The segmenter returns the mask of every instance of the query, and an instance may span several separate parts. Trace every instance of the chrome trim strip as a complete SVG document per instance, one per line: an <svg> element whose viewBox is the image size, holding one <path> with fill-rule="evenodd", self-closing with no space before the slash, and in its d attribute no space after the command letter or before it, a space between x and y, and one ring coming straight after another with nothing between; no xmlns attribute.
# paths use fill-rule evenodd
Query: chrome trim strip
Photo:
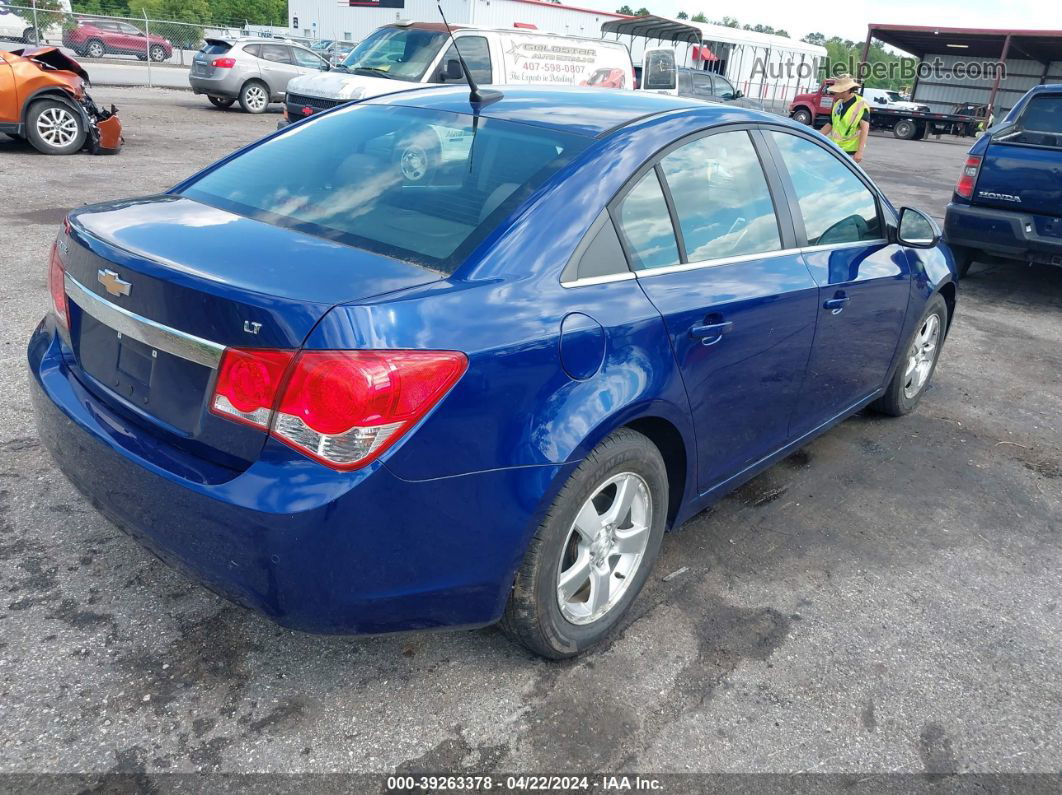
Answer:
<svg viewBox="0 0 1062 795"><path fill-rule="evenodd" d="M637 271L637 277L640 278L687 271L710 267L714 267L750 261L769 259L801 253L803 249L791 248L752 254L692 262L641 271Z"/></svg>
<svg viewBox="0 0 1062 795"><path fill-rule="evenodd" d="M77 303L81 310L121 335L128 336L153 348L216 370L226 346L157 323L107 301L90 291L69 275L65 274L65 291L68 297Z"/></svg>
<svg viewBox="0 0 1062 795"><path fill-rule="evenodd" d="M566 282L562 281L561 286L565 288L572 288L595 285L628 280L636 278L636 274L629 271L619 273L592 277L587 277Z"/></svg>
<svg viewBox="0 0 1062 795"><path fill-rule="evenodd" d="M801 253L806 253L829 250L838 250L861 246L866 246L882 244L887 244L889 240L882 238L872 240L835 244L827 244L811 246L806 246L800 249Z"/></svg>

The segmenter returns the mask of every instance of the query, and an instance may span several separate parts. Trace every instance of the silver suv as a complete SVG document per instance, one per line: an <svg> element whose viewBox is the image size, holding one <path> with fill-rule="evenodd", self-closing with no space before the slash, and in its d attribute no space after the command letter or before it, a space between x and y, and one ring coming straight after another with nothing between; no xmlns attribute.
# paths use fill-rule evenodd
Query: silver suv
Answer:
<svg viewBox="0 0 1062 795"><path fill-rule="evenodd" d="M205 94L213 105L219 108L229 108L237 99L245 112L262 114L270 103L283 101L289 80L295 77L327 71L330 67L326 60L308 49L284 40L245 38L230 40L207 38L203 47L193 58L189 78L191 89L197 94Z"/></svg>

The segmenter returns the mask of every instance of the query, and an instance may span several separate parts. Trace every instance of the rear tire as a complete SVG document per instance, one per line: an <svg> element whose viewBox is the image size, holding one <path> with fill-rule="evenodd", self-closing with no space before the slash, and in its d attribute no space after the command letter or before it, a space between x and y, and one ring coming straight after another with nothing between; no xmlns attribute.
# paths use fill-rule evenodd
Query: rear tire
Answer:
<svg viewBox="0 0 1062 795"><path fill-rule="evenodd" d="M83 50L83 54L87 57L95 58L99 58L103 57L106 51L102 42L97 39L92 39L86 43Z"/></svg>
<svg viewBox="0 0 1062 795"><path fill-rule="evenodd" d="M620 622L647 579L660 549L668 508L668 484L665 464L658 449L646 436L629 429L620 429L601 442L579 465L564 486L530 542L523 564L518 571L500 627L508 636L538 655L555 660L572 657L602 641Z"/></svg>
<svg viewBox="0 0 1062 795"><path fill-rule="evenodd" d="M59 101L46 99L34 102L27 111L26 120L26 137L32 145L42 153L52 155L68 155L79 151L84 145L87 135L87 131L80 115L68 105Z"/></svg>
<svg viewBox="0 0 1062 795"><path fill-rule="evenodd" d="M946 303L941 295L937 294L931 298L921 319L904 348L904 356L898 364L884 395L870 405L872 409L889 416L900 416L911 413L926 392L935 369L944 342L948 319L948 311Z"/></svg>
<svg viewBox="0 0 1062 795"><path fill-rule="evenodd" d="M208 96L208 99L213 106L220 109L226 109L230 107L234 104L235 100L231 98L212 96Z"/></svg>
<svg viewBox="0 0 1062 795"><path fill-rule="evenodd" d="M269 102L269 89L265 84L257 80L251 80L244 84L240 91L239 100L241 107L245 112L255 114L261 114L267 109Z"/></svg>
<svg viewBox="0 0 1062 795"><path fill-rule="evenodd" d="M918 127L915 122L907 119L903 119L895 124L893 131L895 137L902 140L912 140L916 138L918 131Z"/></svg>
<svg viewBox="0 0 1062 795"><path fill-rule="evenodd" d="M792 114L791 118L801 124L811 126L813 122L813 118L811 113L806 109L802 108L797 110Z"/></svg>
<svg viewBox="0 0 1062 795"><path fill-rule="evenodd" d="M27 44L35 45L40 43L41 36L39 31L32 27L29 27L23 31L22 37L22 41Z"/></svg>

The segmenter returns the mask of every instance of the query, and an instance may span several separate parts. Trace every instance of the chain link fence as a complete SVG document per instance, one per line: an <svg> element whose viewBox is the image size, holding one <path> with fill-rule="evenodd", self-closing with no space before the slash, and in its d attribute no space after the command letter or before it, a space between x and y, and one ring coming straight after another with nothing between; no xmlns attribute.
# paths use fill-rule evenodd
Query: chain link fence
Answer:
<svg viewBox="0 0 1062 795"><path fill-rule="evenodd" d="M0 38L10 42L63 46L83 59L106 59L137 60L153 65L191 66L193 54L202 47L205 38L250 35L266 37L283 34L285 30L279 27L274 32L257 25L251 33L246 23L190 23L141 17L93 14L56 10L36 5L16 5L7 0L0 0Z"/></svg>

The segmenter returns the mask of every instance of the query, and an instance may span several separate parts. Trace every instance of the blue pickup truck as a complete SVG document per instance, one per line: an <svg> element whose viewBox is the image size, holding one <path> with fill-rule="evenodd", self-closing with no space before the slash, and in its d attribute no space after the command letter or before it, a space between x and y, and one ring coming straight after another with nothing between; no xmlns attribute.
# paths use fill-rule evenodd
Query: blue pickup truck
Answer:
<svg viewBox="0 0 1062 795"><path fill-rule="evenodd" d="M1024 95L1003 120L986 131L972 147L946 213L944 238L953 251L960 275L965 275L974 259L988 255L1027 262L1062 266L1062 85L1039 85Z"/></svg>

